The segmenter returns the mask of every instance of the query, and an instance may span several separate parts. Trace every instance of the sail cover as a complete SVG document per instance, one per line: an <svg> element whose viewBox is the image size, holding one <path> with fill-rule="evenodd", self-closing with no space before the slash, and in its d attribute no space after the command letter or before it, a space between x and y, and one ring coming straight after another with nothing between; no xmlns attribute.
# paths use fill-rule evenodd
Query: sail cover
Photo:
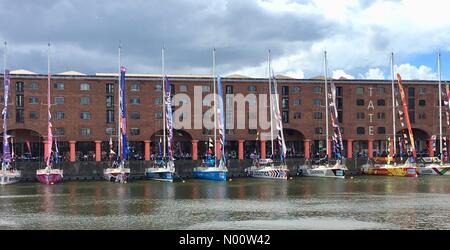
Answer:
<svg viewBox="0 0 450 250"><path fill-rule="evenodd" d="M219 134L219 138L221 153L221 159L224 163L226 161L225 156L225 133L224 112L223 97L222 88L221 77L217 77L218 98L217 100L218 100L217 112L219 119L218 124Z"/></svg>
<svg viewBox="0 0 450 250"><path fill-rule="evenodd" d="M272 108L273 115L275 119L275 125L276 123L275 129L276 129L278 144L280 149L280 157L282 161L285 159L286 155L286 145L285 143L283 130L282 119L279 107L279 102L277 88L277 83L273 72L272 70L272 74L273 84L274 94L272 95L271 93L272 103L273 103ZM272 121L271 122L273 125Z"/></svg>
<svg viewBox="0 0 450 250"><path fill-rule="evenodd" d="M125 84L125 80L126 68L122 66L121 65L120 72L120 86L121 90L120 103L120 115L121 115L120 119L121 137L122 144L121 142L122 150L121 148L122 153L121 158L122 156L122 160L127 160L128 156L128 149L126 131L127 127L126 126L126 108L125 101L126 103L126 98L125 91L126 93Z"/></svg>
<svg viewBox="0 0 450 250"><path fill-rule="evenodd" d="M172 110L171 89L171 84L166 75L166 79L165 84L166 84L165 89L166 93L165 94L166 116L166 120L167 138L167 145L169 160L173 160L173 151L172 147L173 139L173 117Z"/></svg>

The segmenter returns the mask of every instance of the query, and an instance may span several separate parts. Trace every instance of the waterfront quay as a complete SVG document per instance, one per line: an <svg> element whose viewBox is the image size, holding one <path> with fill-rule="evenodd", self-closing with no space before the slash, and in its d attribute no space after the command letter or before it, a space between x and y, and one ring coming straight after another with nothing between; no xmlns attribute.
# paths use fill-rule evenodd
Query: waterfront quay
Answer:
<svg viewBox="0 0 450 250"><path fill-rule="evenodd" d="M71 181L81 181L100 180L104 178L103 173L104 169L110 166L110 162L104 161L99 162L93 161L81 161L77 162L62 162L54 165L56 168L60 168L64 170L64 180ZM22 181L35 181L36 179L35 175L38 168L42 166L43 162L17 162L14 166L22 172ZM235 178L246 177L245 168L250 167L252 163L252 160L229 160L229 174L230 178ZM185 160L178 160L176 163L177 174L184 179L188 179L192 177L192 172L193 168L199 165L201 161ZM145 169L152 163L147 161L129 161L129 166L131 170L130 179L134 180L145 179ZM368 161L366 158L360 158L356 159L346 159L345 163L349 170L346 175L356 175L360 174L360 166ZM290 176L296 176L297 174L298 167L304 163L304 159L287 159L288 167L290 171Z"/></svg>

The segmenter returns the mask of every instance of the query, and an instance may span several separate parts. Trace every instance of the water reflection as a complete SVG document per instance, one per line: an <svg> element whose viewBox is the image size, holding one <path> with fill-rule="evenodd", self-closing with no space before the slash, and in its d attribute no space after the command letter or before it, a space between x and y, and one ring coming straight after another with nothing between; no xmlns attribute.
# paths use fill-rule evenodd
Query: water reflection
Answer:
<svg viewBox="0 0 450 250"><path fill-rule="evenodd" d="M405 178L370 176L357 176L352 179L295 178L287 181L248 179L236 179L230 182L218 182L198 180L190 180L185 183L171 183L148 181L136 181L125 184L102 182L68 182L52 186L43 185L35 183L21 183L0 188L0 215L3 220L0 224L0 228L47 229L229 229L238 229L245 225L245 229L268 229L286 226L291 229L319 229L328 227L332 229L360 228L408 229L413 228L450 229L450 182L444 177Z"/></svg>

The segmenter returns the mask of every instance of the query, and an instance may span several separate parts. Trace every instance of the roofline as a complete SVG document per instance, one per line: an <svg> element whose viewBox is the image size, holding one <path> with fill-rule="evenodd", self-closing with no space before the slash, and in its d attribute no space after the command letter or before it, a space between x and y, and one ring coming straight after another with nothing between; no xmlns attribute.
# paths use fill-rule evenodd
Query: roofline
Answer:
<svg viewBox="0 0 450 250"><path fill-rule="evenodd" d="M108 75L64 75L54 74L51 79L60 80L65 80L63 79L72 80L78 79L85 80L107 80L116 81L118 76ZM341 84L391 84L392 80L362 79L341 79L343 80L333 79L334 83ZM198 75L189 77L185 75L178 76L176 75L168 75L168 77L178 81L211 81L212 77L210 76ZM323 83L324 79L297 79L293 78L291 79L276 79L280 83L314 84ZM229 82L239 82L252 83L267 82L267 78L248 78L222 77L222 80ZM137 74L135 75L127 76L126 79L141 81L156 81L161 80L161 75L147 76L140 76ZM14 74L10 76L13 79L47 79L47 74L38 74L34 75L22 74ZM420 85L421 84L437 84L439 80L403 80L404 84ZM450 84L450 80L445 80L440 83L446 84ZM3 74L0 74L0 78L3 78Z"/></svg>

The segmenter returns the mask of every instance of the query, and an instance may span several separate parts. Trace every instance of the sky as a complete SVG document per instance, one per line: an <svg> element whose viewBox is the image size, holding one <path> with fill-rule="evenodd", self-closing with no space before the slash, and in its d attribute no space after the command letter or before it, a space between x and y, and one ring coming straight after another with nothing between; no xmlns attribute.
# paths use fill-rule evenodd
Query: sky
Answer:
<svg viewBox="0 0 450 250"><path fill-rule="evenodd" d="M272 66L275 73L298 78L309 78L324 74L323 55L327 50L328 66L328 75L335 78L344 77L351 79L390 79L390 53L394 53L395 70L401 74L403 79L437 79L437 51L441 52L441 73L443 81L450 78L450 20L445 2L440 0L393 0L387 1L351 0L154 0L95 0L0 0L0 39L7 42L7 67L11 69L25 69L40 73L47 73L47 43L51 41L51 71L57 73L72 70L88 74L99 72L117 72L119 41L122 46L122 63L130 73L161 73L161 47L165 46L165 74L212 74L212 49L216 48L216 73L220 75L240 74L252 77L267 77L267 66L268 50L271 50Z"/></svg>

